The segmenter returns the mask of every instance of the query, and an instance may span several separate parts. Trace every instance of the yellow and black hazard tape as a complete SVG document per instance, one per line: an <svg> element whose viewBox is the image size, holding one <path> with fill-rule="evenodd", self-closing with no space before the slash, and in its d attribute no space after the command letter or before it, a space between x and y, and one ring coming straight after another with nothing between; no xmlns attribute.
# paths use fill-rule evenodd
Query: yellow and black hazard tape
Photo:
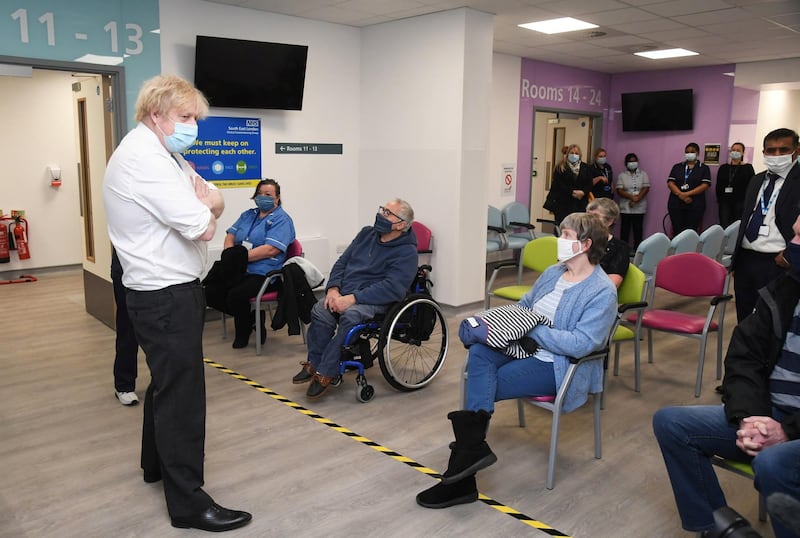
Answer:
<svg viewBox="0 0 800 538"><path fill-rule="evenodd" d="M205 363L234 378L239 380L274 399L323 424L373 449L436 479L441 479L441 474L417 462L352 431L316 413L256 382L208 358L204 358ZM479 492L479 500L495 509L516 519L551 536L571 538L567 535L540 521L534 519Z"/></svg>

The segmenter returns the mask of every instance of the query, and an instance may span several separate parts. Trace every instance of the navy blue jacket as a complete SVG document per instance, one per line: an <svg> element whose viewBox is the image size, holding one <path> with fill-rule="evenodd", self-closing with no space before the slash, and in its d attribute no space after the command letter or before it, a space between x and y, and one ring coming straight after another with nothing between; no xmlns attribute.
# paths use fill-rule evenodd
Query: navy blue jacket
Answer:
<svg viewBox="0 0 800 538"><path fill-rule="evenodd" d="M366 226L358 234L331 269L329 281L326 289L337 288L342 295L354 294L358 304L383 305L402 300L415 277L418 265L417 242L413 230L410 229L399 237L385 243L380 242L380 235L370 226Z"/></svg>

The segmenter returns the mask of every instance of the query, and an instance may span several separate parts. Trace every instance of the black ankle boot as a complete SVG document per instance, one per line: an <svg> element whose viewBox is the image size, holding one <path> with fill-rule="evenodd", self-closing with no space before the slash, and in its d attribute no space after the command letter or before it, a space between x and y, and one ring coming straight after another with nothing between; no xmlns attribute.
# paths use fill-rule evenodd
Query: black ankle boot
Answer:
<svg viewBox="0 0 800 538"><path fill-rule="evenodd" d="M420 493L416 497L416 502L421 506L428 508L444 508L456 505L475 502L478 498L478 493L474 474L455 482L446 484L442 482Z"/></svg>
<svg viewBox="0 0 800 538"><path fill-rule="evenodd" d="M245 321L243 324L241 320L234 318L235 326L235 335L232 347L236 349L243 348L248 345L251 331L251 325Z"/></svg>
<svg viewBox="0 0 800 538"><path fill-rule="evenodd" d="M450 444L451 452L447 470L442 476L442 484L453 484L495 463L498 459L485 441L485 437L491 414L483 409L478 411L455 411L448 414L448 419L451 420L455 438L455 442Z"/></svg>

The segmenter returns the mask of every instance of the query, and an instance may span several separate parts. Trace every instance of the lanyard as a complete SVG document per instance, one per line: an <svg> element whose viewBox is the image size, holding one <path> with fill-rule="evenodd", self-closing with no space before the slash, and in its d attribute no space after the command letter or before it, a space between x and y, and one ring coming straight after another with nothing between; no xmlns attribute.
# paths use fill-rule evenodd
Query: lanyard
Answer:
<svg viewBox="0 0 800 538"><path fill-rule="evenodd" d="M688 182L688 179L693 169L691 169L687 166L689 165L685 165L684 184L685 186Z"/></svg>
<svg viewBox="0 0 800 538"><path fill-rule="evenodd" d="M760 201L761 210L762 216L766 216L770 208L773 204L778 196L780 189L777 185L777 178L775 178L776 184L771 195L769 200L765 206L764 193L764 189L762 189Z"/></svg>

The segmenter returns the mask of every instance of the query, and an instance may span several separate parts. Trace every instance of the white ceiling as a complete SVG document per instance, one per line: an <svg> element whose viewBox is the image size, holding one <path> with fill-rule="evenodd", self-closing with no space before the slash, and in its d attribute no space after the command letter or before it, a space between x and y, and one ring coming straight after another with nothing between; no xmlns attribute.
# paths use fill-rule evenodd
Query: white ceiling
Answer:
<svg viewBox="0 0 800 538"><path fill-rule="evenodd" d="M800 0L428 0L211 0L217 3L360 27L462 7L467 7L494 14L494 51L507 54L609 73L748 62L800 57ZM548 35L516 27L520 23L570 16L597 24L600 28L555 35ZM660 60L655 60L634 56L632 52L679 47L699 52L697 56Z"/></svg>

